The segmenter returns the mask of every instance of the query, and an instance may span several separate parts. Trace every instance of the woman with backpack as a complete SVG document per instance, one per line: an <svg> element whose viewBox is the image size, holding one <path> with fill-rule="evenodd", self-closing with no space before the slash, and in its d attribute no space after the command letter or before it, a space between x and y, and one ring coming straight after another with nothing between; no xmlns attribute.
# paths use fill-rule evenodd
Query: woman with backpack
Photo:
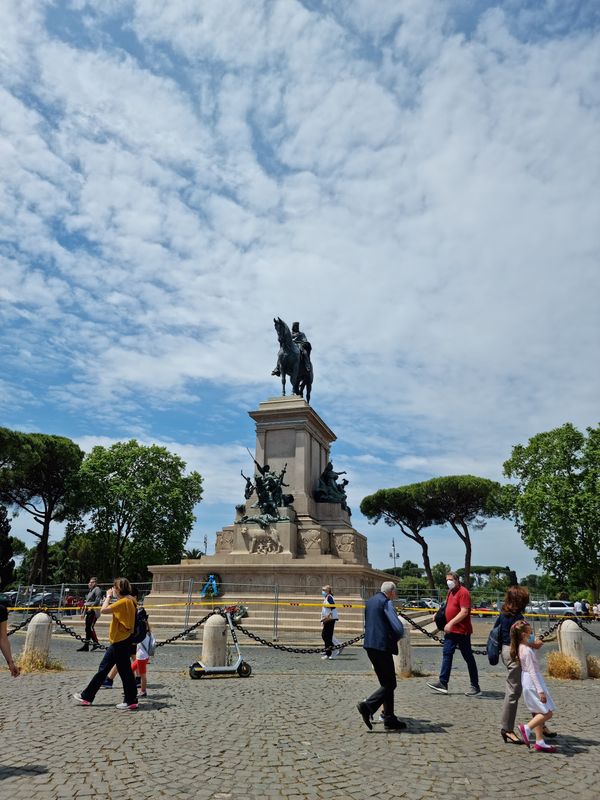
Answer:
<svg viewBox="0 0 600 800"><path fill-rule="evenodd" d="M108 614L112 616L109 632L109 645L101 662L98 671L83 691L72 696L80 705L87 706L92 704L98 691L104 682L112 667L116 666L123 684L124 702L117 704L116 708L120 710L137 710L138 704L136 682L131 668L130 653L136 622L137 605L133 597L131 583L125 578L117 578L112 589L108 590L100 611L101 614Z"/></svg>
<svg viewBox="0 0 600 800"><path fill-rule="evenodd" d="M522 693L521 666L519 660L511 657L511 628L514 623L520 620L524 620L524 612L529 602L529 592L526 587L514 585L507 590L498 620L498 626L500 630L499 641L501 645L501 658L508 671L506 681L506 687L501 719L501 735L504 742L519 745L523 744L523 740L514 730L519 699ZM556 734L545 729L544 736L553 738ZM537 639L533 646L536 650L544 644Z"/></svg>

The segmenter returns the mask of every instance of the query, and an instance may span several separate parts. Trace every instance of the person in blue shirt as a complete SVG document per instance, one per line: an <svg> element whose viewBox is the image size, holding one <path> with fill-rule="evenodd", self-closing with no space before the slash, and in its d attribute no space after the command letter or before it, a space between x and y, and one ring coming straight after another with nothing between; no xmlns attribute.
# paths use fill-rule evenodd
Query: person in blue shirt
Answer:
<svg viewBox="0 0 600 800"><path fill-rule="evenodd" d="M394 692L397 685L393 655L398 653L398 642L404 634L404 628L396 613L392 601L397 598L395 582L386 580L381 586L381 590L367 601L365 608L365 622L364 647L376 673L380 686L371 696L357 704L357 708L366 726L372 730L372 717L379 707L383 705L383 721L385 730L398 730L406 728L406 724L396 717L394 711Z"/></svg>

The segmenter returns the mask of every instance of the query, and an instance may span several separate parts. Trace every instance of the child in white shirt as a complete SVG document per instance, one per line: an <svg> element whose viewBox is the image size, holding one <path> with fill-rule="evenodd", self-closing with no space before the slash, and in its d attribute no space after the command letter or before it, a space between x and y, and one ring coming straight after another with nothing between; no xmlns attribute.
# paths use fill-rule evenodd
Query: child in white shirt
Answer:
<svg viewBox="0 0 600 800"><path fill-rule="evenodd" d="M556 746L546 744L543 737L543 729L546 722L551 718L556 707L549 693L540 669L535 650L533 646L535 638L530 625L524 620L519 620L512 625L510 650L511 660L520 662L521 668L522 695L527 707L534 716L529 722L518 726L524 743L527 747L531 747L529 735L532 730L536 739L534 749L541 752L556 752Z"/></svg>

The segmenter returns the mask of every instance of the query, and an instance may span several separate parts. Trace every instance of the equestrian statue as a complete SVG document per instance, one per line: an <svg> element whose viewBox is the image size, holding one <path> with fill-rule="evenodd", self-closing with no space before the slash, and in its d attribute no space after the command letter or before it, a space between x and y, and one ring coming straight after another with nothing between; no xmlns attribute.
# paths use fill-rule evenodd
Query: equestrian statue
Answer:
<svg viewBox="0 0 600 800"><path fill-rule="evenodd" d="M282 385L282 396L286 395L286 376L289 376L293 394L303 396L306 390L306 402L310 402L311 389L313 380L313 370L311 360L311 352L312 348L304 333L300 330L298 322L294 322L291 331L285 322L279 317L274 319L274 324L277 334L280 347L278 354L277 363L272 375L281 377Z"/></svg>

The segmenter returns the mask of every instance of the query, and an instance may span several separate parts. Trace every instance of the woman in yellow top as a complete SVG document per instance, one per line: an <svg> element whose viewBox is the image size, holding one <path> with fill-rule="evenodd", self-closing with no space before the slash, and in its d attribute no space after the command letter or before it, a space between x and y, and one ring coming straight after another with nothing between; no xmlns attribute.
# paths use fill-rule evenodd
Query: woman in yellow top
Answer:
<svg viewBox="0 0 600 800"><path fill-rule="evenodd" d="M126 578L119 578L114 581L114 587L108 590L100 611L101 614L108 614L112 616L109 632L109 645L101 662L98 671L83 691L72 696L81 705L88 706L92 704L97 693L112 667L116 666L123 684L124 702L116 705L118 710L134 710L138 708L136 683L130 663L131 639L134 631L137 608L137 604L132 596L132 586ZM116 602L110 602L115 598Z"/></svg>

